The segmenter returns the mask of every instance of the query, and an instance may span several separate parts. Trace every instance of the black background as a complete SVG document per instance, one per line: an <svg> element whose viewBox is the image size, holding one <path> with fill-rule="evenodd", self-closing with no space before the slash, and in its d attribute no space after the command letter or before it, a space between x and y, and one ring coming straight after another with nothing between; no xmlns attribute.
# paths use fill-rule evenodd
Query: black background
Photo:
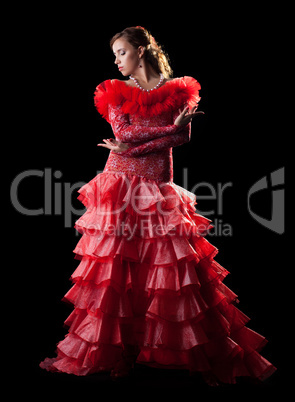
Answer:
<svg viewBox="0 0 295 402"><path fill-rule="evenodd" d="M207 239L220 249L217 261L232 273L224 283L239 295L241 310L252 318L249 327L264 335L270 342L261 354L278 367L277 373L265 382L263 392L284 387L289 341L287 333L290 329L286 316L287 302L284 293L290 264L287 259L286 233L280 235L258 224L250 215L247 208L247 193L256 181L282 167L286 166L286 183L288 179L286 132L284 126L284 115L278 111L284 103L283 86L284 74L281 69L284 53L277 35L276 25L285 21L274 9L260 10L248 6L211 8L203 9L198 2L192 7L184 4L168 10L155 5L137 11L130 6L120 9L115 5L93 8L78 4L67 7L49 5L41 7L19 9L13 15L7 35L14 37L11 56L7 63L10 72L8 105L13 114L6 135L8 141L9 167L4 173L10 185L18 174L31 169L41 171L52 169L52 204L54 208L54 186L89 181L104 168L108 152L95 144L111 136L110 128L93 107L93 95L96 85L108 78L120 78L108 42L113 35L128 26L140 25L148 28L169 54L175 77L189 75L197 79L202 85L200 108L206 114L193 122L191 142L174 150L174 182L183 187L183 167L188 171L188 191L199 182L208 182L216 189L218 183L233 183L224 193L222 216L210 215L231 225L233 233L231 237L216 235ZM122 385L111 385L107 377L78 378L60 374L50 374L39 369L38 363L48 356L54 356L55 346L66 334L63 322L72 310L60 301L71 285L68 279L78 264L72 252L79 238L72 227L65 227L63 215L26 216L16 211L10 201L8 243L3 253L9 255L8 278L4 283L3 291L7 289L9 296L8 316L12 320L8 342L10 375L18 381L23 380L22 393L54 392L57 385L66 393L74 389L90 391L125 389ZM212 390L200 383L186 379L182 374L152 373L143 371L133 385L152 391L196 391L200 389L215 394L240 390L239 386ZM28 208L44 208L44 179L30 176L20 183L18 196L21 204ZM251 207L256 213L269 219L271 214L271 193L266 191L252 198ZM216 209L216 201L199 201L200 210ZM75 191L71 194L73 207L82 209ZM247 389L257 391L259 386L249 385ZM61 171L61 179L53 176L55 171ZM43 391L37 391L37 384L41 384Z"/></svg>

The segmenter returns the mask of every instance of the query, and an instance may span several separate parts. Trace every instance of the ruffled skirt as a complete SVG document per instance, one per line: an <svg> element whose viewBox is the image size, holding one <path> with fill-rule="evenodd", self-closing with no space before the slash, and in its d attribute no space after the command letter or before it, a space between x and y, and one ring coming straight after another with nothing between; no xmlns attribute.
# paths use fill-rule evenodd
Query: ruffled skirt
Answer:
<svg viewBox="0 0 295 402"><path fill-rule="evenodd" d="M136 363L162 368L186 369L192 372L211 372L223 383L234 383L237 376L250 376L261 380L273 373L275 367L258 353L266 343L265 338L245 326L250 319L236 307L237 295L222 283L228 272L214 260L218 250L204 238L210 227L210 221L196 213L194 195L173 183L160 183L140 177L116 173L102 173L80 189L80 199L88 210L76 223L76 229L83 234L74 251L80 263L71 278L74 285L63 298L74 305L74 309L65 322L69 329L67 336L57 346L57 358L46 359L39 366L48 370L80 375L111 370L121 358L123 349L128 345L136 345L140 350Z"/></svg>

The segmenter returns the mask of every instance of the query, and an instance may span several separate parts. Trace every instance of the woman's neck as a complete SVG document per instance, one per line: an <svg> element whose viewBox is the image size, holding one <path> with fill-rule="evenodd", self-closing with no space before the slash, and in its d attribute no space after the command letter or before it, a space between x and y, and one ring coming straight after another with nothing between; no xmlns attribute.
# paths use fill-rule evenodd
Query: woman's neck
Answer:
<svg viewBox="0 0 295 402"><path fill-rule="evenodd" d="M146 89L149 89L149 87L153 87L157 82L160 78L159 74L152 68L149 64L142 61L141 64L142 67L138 67L134 73L132 73L132 75L139 83L142 86Z"/></svg>

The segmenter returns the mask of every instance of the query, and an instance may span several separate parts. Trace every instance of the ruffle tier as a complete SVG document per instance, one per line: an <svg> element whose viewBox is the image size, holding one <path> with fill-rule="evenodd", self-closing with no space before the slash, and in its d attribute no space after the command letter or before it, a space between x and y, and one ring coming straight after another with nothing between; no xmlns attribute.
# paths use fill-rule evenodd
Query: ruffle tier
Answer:
<svg viewBox="0 0 295 402"><path fill-rule="evenodd" d="M120 358L125 345L137 345L141 349L136 362L154 367L177 368L203 372L211 372L223 383L234 383L237 376L247 376L262 379L271 374L276 368L258 353L267 342L264 337L245 326L250 319L236 307L237 295L222 283L229 272L213 260L218 250L203 237L210 229L210 221L195 212L195 195L172 183L159 183L136 176L129 176L117 173L102 173L80 189L80 199L88 210L76 223L77 230L83 234L74 251L80 263L71 277L74 285L63 298L75 308L65 322L69 329L67 336L57 345L57 357L40 363L42 368L79 375L111 370Z"/></svg>

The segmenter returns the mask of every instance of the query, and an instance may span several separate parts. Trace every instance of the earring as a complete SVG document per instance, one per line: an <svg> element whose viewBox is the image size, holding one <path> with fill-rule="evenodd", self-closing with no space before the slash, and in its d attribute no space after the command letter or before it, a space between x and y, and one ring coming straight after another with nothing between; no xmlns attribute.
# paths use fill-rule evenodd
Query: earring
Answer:
<svg viewBox="0 0 295 402"><path fill-rule="evenodd" d="M139 63L138 67L141 68L142 68L141 62L139 58Z"/></svg>

